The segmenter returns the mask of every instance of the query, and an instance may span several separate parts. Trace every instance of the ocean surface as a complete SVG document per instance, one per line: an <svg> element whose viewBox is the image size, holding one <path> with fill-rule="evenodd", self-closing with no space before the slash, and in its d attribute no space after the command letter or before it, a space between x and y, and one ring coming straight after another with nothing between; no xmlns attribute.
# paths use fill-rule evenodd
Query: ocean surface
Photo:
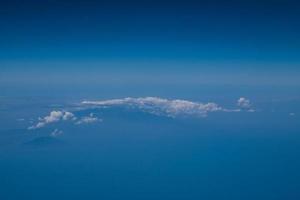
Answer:
<svg viewBox="0 0 300 200"><path fill-rule="evenodd" d="M165 91L161 89L147 89L138 91L130 89L108 92L103 88L78 92L62 90L55 93L30 91L17 93L7 90L0 98L0 200L41 199L103 199L142 200L177 199L184 200L212 199L251 200L300 199L300 100L297 88L246 88L208 89L204 87L187 89L175 88ZM144 98L148 96L171 100L178 99L194 102L213 102L231 111L209 112L200 116L191 115L185 110L173 116L163 113L165 107L153 108L121 104L116 106L111 105L83 107L81 103L85 100L101 101L128 97L135 98ZM72 112L77 119L47 121L45 116L49 116L52 111ZM242 95L251 101L251 108L235 112L237 101ZM38 122L46 123L40 128L35 128Z"/></svg>

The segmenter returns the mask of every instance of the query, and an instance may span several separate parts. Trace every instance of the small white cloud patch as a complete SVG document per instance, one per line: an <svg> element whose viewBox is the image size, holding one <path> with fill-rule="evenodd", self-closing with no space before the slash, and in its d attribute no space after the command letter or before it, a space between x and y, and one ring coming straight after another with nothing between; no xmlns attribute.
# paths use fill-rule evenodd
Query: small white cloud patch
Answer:
<svg viewBox="0 0 300 200"><path fill-rule="evenodd" d="M237 102L237 104L239 107L247 109L251 107L251 105L250 100L245 98L246 97L240 97Z"/></svg>
<svg viewBox="0 0 300 200"><path fill-rule="evenodd" d="M73 113L66 111L63 116L62 119L65 120L76 120L77 119Z"/></svg>
<svg viewBox="0 0 300 200"><path fill-rule="evenodd" d="M63 134L63 131L56 129L52 132L51 132L50 136L55 137L56 137Z"/></svg>
<svg viewBox="0 0 300 200"><path fill-rule="evenodd" d="M78 125L81 124L88 124L98 122L102 122L102 119L100 119L96 117L95 117L93 113L89 113L91 114L88 116L83 117L75 123Z"/></svg>

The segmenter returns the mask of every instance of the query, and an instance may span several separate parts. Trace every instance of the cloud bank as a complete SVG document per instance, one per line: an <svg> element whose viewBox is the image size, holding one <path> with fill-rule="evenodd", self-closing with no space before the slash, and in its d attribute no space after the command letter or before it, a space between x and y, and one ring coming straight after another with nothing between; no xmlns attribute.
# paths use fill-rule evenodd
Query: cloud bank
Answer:
<svg viewBox="0 0 300 200"><path fill-rule="evenodd" d="M87 110L92 108L101 109L109 107L124 107L132 109L136 109L144 112L160 116L172 117L172 118L185 116L200 117L206 117L209 113L216 112L239 112L243 111L254 112L251 106L250 100L243 97L239 98L237 102L238 108L234 109L230 109L224 108L213 102L203 103L177 99L167 99L156 97L148 97L138 98L126 97L128 98L115 99L96 101L83 101L78 105L77 110ZM97 118L92 112L87 116L82 116L76 117L72 112L66 111L57 111L55 110L50 112L47 116L40 118L36 124L32 126L28 127L29 130L41 128L49 124L50 124L62 121L72 121L75 125L85 124L89 124L97 122L102 122L102 119ZM59 133L57 130L52 133L55 135Z"/></svg>
<svg viewBox="0 0 300 200"><path fill-rule="evenodd" d="M223 111L228 112L233 111L237 111L235 110L225 109L217 104L212 102L206 103L195 102L184 100L180 100L178 99L172 100L155 97L135 98L128 97L128 98L119 99L115 99L100 101L83 101L81 105L92 106L108 107L117 106L124 106L137 109L153 114L166 116L171 117L190 115L198 116L202 117L206 117L208 113L212 112Z"/></svg>

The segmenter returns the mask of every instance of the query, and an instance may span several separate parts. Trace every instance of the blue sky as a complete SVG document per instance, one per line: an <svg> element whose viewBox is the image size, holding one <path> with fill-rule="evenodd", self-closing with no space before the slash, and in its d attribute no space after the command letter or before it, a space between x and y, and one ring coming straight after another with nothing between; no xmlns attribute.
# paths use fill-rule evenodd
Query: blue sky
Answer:
<svg viewBox="0 0 300 200"><path fill-rule="evenodd" d="M106 80L112 83L116 80L123 82L141 83L146 82L190 82L202 84L222 84L299 85L300 41L300 16L299 12L300 4L295 1L232 1L228 2L218 1L162 1L109 1L105 2L87 1L82 2L62 1L35 1L10 1L1 3L0 22L1 35L0 40L0 51L1 79L3 83L21 84L25 82L41 83L45 80L62 83L66 81L83 83L87 81L86 77L93 77L98 80Z"/></svg>

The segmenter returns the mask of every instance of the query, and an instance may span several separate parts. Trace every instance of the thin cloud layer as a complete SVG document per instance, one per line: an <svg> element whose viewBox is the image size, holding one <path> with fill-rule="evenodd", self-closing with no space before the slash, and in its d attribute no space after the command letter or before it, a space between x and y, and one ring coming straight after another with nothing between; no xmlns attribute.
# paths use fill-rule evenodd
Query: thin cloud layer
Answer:
<svg viewBox="0 0 300 200"><path fill-rule="evenodd" d="M135 98L128 97L128 98L99 101L83 101L82 104L88 106L98 106L102 107L123 106L139 109L146 112L158 115L169 116L167 117L172 117L188 115L192 115L204 117L210 112L224 111L229 112L232 110L222 108L222 107L215 103L210 102L208 103L203 103L195 102L184 100L172 100L155 97Z"/></svg>

